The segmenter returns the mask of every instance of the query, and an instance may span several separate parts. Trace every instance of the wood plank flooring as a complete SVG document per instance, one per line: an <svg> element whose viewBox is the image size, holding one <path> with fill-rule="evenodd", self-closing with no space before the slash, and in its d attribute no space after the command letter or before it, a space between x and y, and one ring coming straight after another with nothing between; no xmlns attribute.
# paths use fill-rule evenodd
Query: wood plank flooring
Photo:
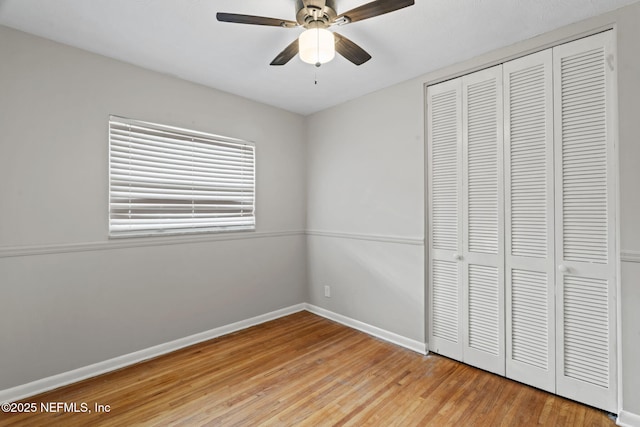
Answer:
<svg viewBox="0 0 640 427"><path fill-rule="evenodd" d="M36 413L8 414L0 412L0 426L132 426L136 425L237 426L275 425L282 426L556 426L615 426L604 412L585 406L436 355L423 356L306 312L302 312L200 344L139 364L27 399L39 407ZM92 413L65 412L63 406L58 412L48 413L41 410L41 403L56 406L55 402L74 403L80 412L83 402ZM109 405L110 412L95 412L95 404Z"/></svg>

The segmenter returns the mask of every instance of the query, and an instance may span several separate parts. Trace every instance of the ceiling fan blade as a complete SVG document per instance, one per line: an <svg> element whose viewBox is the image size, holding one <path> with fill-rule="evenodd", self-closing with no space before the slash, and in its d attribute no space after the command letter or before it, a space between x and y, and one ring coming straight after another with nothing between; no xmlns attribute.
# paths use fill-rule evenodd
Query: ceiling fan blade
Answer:
<svg viewBox="0 0 640 427"><path fill-rule="evenodd" d="M356 65L361 65L371 59L371 57L366 51L356 44L350 40L343 36L339 34L334 32L335 42L335 48L337 52L345 58L350 61Z"/></svg>
<svg viewBox="0 0 640 427"><path fill-rule="evenodd" d="M346 12L338 16L337 20L346 16L349 22L355 22L381 15L413 5L415 4L414 0L376 0Z"/></svg>
<svg viewBox="0 0 640 427"><path fill-rule="evenodd" d="M270 26L285 27L289 28L298 26L298 24L294 21L272 18L257 16L228 13L216 13L217 21L234 23L258 25Z"/></svg>
<svg viewBox="0 0 640 427"><path fill-rule="evenodd" d="M298 47L298 39L295 39L292 43L288 45L285 49L276 56L270 64L271 65L284 65L290 61L298 52L299 48Z"/></svg>

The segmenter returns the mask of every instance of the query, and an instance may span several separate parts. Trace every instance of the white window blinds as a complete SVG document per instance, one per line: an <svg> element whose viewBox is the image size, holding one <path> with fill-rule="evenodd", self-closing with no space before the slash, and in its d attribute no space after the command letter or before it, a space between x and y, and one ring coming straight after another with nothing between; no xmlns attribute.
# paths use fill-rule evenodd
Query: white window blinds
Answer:
<svg viewBox="0 0 640 427"><path fill-rule="evenodd" d="M110 116L109 125L109 198L109 232L112 237L122 236L246 230L255 230L254 202L255 198L255 145L245 141L184 129Z"/></svg>

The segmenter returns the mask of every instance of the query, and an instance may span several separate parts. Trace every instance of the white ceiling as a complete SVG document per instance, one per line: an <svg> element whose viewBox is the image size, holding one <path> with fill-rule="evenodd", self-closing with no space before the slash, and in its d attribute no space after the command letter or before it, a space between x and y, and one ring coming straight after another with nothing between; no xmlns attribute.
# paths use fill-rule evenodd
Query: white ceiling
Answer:
<svg viewBox="0 0 640 427"><path fill-rule="evenodd" d="M215 12L229 12L295 20L295 0L0 0L0 24L245 97L305 115L315 112L405 80L589 17L632 3L638 0L417 0L415 5L398 11L334 29L358 44L373 56L370 61L358 67L337 55L335 60L317 69L294 58L285 66L268 66L272 59L303 30L216 22ZM368 2L364 0L336 0L338 14Z"/></svg>

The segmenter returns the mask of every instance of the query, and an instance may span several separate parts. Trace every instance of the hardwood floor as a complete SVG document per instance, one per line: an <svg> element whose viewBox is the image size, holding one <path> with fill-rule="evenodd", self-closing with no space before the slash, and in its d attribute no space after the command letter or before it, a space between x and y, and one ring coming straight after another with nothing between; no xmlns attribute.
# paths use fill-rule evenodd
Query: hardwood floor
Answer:
<svg viewBox="0 0 640 427"><path fill-rule="evenodd" d="M423 356L306 312L302 312L197 345L139 364L27 399L23 402L36 403L36 413L0 414L0 426L62 426L203 425L238 426L274 425L293 426L448 426L615 426L605 413L436 355ZM75 403L79 412L86 407L91 413L66 412L55 402ZM60 411L47 413L41 410L41 402ZM109 412L96 412L95 404L109 405Z"/></svg>

